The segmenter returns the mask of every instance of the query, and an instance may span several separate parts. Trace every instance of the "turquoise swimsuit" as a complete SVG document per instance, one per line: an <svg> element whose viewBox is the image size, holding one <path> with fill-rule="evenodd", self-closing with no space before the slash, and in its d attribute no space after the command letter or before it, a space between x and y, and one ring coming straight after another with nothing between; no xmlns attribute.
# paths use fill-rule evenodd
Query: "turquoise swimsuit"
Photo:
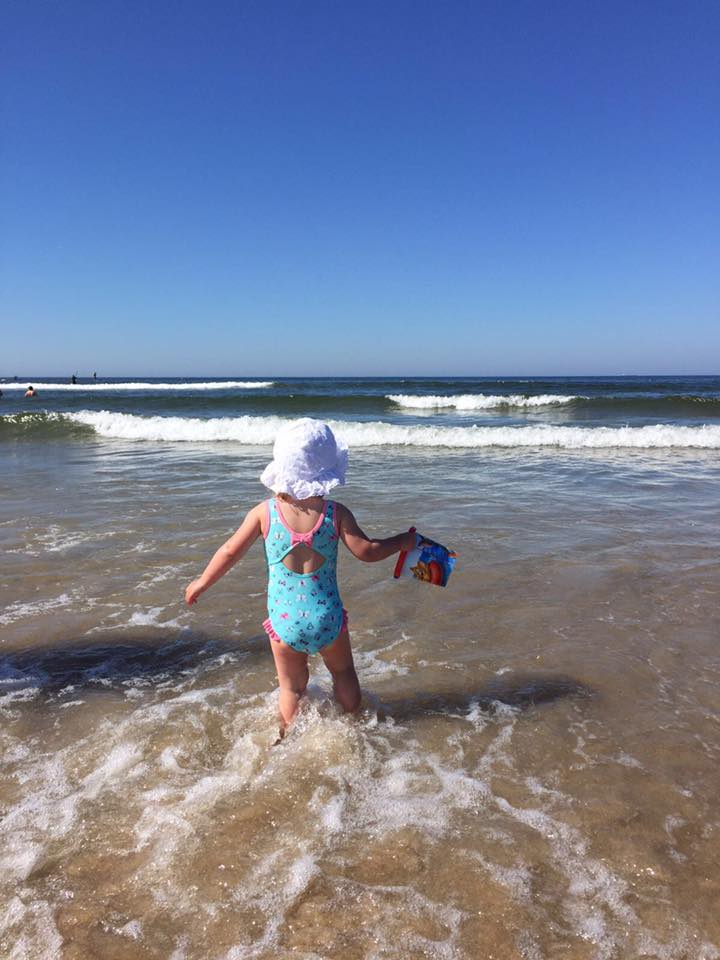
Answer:
<svg viewBox="0 0 720 960"><path fill-rule="evenodd" d="M347 615L340 598L336 578L338 539L337 509L334 502L328 501L315 527L307 533L299 533L290 529L282 516L276 499L267 501L268 517L265 548L268 571L268 618L264 621L263 626L271 640L283 642L299 652L314 653L333 643L347 622ZM325 559L320 567L308 574L295 573L286 567L283 560L298 543L305 543Z"/></svg>

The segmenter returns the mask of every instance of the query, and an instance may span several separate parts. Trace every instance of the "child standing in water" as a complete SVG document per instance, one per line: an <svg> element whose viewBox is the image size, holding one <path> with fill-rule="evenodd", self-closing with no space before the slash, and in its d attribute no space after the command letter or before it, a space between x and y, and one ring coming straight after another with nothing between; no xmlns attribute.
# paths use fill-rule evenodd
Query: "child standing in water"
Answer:
<svg viewBox="0 0 720 960"><path fill-rule="evenodd" d="M356 711L360 704L360 688L354 666L347 624L347 613L341 603L336 578L337 549L340 539L355 557L366 562L379 561L415 545L416 537L411 531L380 540L370 539L363 533L350 510L337 502L324 499L331 490L344 483L348 460L347 445L336 439L327 423L304 417L283 427L276 437L272 460L259 479L277 495L252 508L235 534L214 555L203 574L186 588L185 599L191 605L244 555L259 536L263 538L268 572L268 617L262 624L268 635L279 679L281 735L294 718L308 681L308 655L319 652L332 676L335 699L347 713Z"/></svg>

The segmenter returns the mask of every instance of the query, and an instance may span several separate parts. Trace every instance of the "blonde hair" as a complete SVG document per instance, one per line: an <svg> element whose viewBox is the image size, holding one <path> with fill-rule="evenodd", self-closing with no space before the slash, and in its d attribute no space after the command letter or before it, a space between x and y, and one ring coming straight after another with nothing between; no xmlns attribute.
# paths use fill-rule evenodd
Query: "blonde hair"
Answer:
<svg viewBox="0 0 720 960"><path fill-rule="evenodd" d="M290 494L286 492L276 492L275 494L276 498L284 502L291 503L299 501ZM322 500L326 499L325 496L320 495Z"/></svg>

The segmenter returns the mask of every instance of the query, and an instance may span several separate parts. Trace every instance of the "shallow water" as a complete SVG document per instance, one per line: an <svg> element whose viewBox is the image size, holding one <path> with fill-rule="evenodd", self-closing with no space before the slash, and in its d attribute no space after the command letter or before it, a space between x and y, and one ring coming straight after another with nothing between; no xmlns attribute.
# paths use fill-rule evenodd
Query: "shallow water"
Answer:
<svg viewBox="0 0 720 960"><path fill-rule="evenodd" d="M392 561L370 566L341 557L341 580L365 702L359 720L338 716L322 666L314 660L310 692L291 735L277 748L273 663L259 625L264 617L264 569L259 545L192 610L181 605L183 587L262 493L256 478L268 457L264 448L85 440L57 443L28 440L6 444L0 528L2 547L0 688L2 725L0 954L13 958L497 958L720 958L720 815L720 657L718 653L718 460L711 452L354 451L352 481L342 495L368 532L382 534L417 525L458 549L459 565L446 591L391 580Z"/></svg>

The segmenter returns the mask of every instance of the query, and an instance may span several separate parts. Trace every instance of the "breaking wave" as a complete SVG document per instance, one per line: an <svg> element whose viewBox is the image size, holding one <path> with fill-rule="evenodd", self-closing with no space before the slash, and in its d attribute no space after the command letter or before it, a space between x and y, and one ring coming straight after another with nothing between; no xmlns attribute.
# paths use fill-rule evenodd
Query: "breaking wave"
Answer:
<svg viewBox="0 0 720 960"><path fill-rule="evenodd" d="M433 409L450 408L460 410L473 410L507 408L527 408L553 406L566 404L582 398L574 395L564 395L546 394L531 396L517 394L505 395L464 394L455 396L433 395L387 395L387 399L401 407L416 409Z"/></svg>
<svg viewBox="0 0 720 960"><path fill-rule="evenodd" d="M544 425L522 426L466 426L406 425L384 422L330 421L333 430L352 447L372 447L399 446L417 448L519 448L603 449L622 448L651 449L687 448L720 449L720 425L689 426L657 424L633 427L583 427ZM271 445L280 427L288 422L288 418L253 416L202 418L143 416L106 411L81 411L72 413L42 415L45 423L52 421L59 427L85 427L104 438L160 442L231 442L247 445Z"/></svg>
<svg viewBox="0 0 720 960"><path fill-rule="evenodd" d="M91 382L73 384L69 383L45 382L33 380L32 383L38 392L43 391L97 392L118 391L197 391L268 388L274 386L274 381L241 381L237 380L194 382L145 382L141 381L133 382L127 381L114 383L110 382L100 383ZM2 383L2 390L20 390L25 391L30 381L20 383Z"/></svg>

